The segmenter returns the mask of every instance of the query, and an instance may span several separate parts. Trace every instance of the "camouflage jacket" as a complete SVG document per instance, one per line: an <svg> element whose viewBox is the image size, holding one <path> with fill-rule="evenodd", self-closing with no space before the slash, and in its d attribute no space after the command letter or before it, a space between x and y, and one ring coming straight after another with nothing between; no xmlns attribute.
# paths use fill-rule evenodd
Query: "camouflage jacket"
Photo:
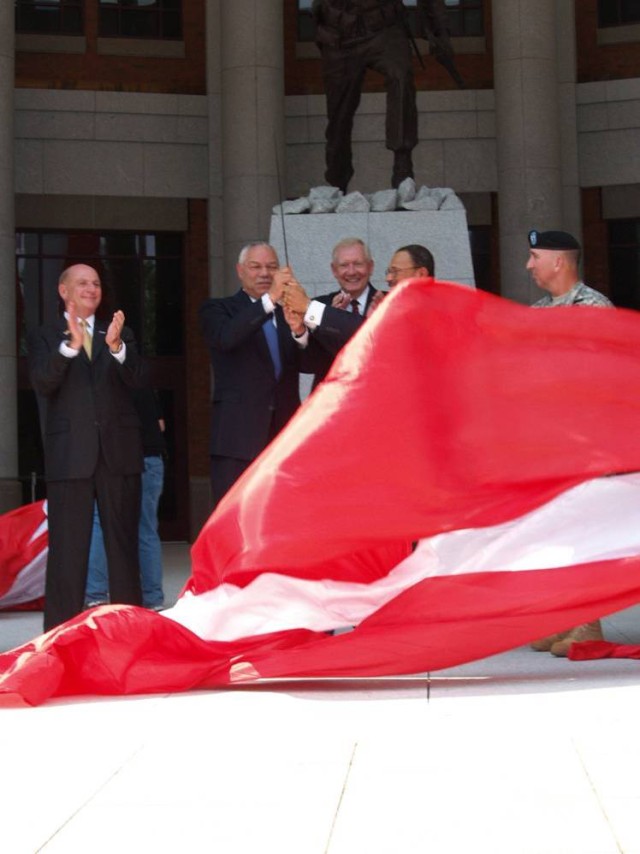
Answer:
<svg viewBox="0 0 640 854"><path fill-rule="evenodd" d="M312 0L312 14L316 24L316 41L321 45L328 45L333 47L346 46L363 41L385 28L398 23L404 26L406 19L406 11L402 0ZM432 48L450 51L447 14L443 0L417 0L418 9L419 33L430 41Z"/></svg>
<svg viewBox="0 0 640 854"><path fill-rule="evenodd" d="M535 308L578 305L583 305L607 307L613 307L613 303L608 298L598 291L593 289L579 281L571 290L560 296L555 298L548 294L531 306Z"/></svg>

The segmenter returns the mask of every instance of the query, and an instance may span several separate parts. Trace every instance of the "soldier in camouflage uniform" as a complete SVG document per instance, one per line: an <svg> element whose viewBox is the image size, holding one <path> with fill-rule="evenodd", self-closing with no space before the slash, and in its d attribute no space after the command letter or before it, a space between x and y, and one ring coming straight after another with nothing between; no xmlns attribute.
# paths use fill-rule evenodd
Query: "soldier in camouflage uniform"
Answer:
<svg viewBox="0 0 640 854"><path fill-rule="evenodd" d="M537 308L578 305L613 307L612 302L604 295L581 282L579 275L580 245L572 235L565 232L555 231L539 232L534 230L529 233L530 252L527 267L537 285L548 292L542 299L534 303L533 307ZM554 655L562 657L566 656L572 643L597 640L603 640L603 636L600 621L596 620L533 642L530 646L537 651L549 651Z"/></svg>
<svg viewBox="0 0 640 854"><path fill-rule="evenodd" d="M405 9L402 0L313 0L312 11L316 24L316 40L321 51L328 120L326 131L326 179L329 184L345 191L353 174L351 142L353 119L359 103L364 75L369 68L384 75L387 93L386 146L395 153L391 185L396 188L406 177L413 177L412 151L418 142L416 96L413 76L411 47ZM450 57L452 53L447 26L447 15L443 0L418 0L419 18L423 32L436 56Z"/></svg>
<svg viewBox="0 0 640 854"><path fill-rule="evenodd" d="M571 290L557 297L553 297L549 294L538 301L532 306L537 308L573 305L587 305L594 306L611 307L612 303L608 298L598 291L586 285L582 282L578 282Z"/></svg>
<svg viewBox="0 0 640 854"><path fill-rule="evenodd" d="M529 243L530 247L529 258L526 268L530 271L537 286L549 292L532 306L536 308L575 305L605 306L612 307L612 303L606 296L580 281L579 273L580 245L574 237L566 232L555 231L539 232L534 230L529 233Z"/></svg>

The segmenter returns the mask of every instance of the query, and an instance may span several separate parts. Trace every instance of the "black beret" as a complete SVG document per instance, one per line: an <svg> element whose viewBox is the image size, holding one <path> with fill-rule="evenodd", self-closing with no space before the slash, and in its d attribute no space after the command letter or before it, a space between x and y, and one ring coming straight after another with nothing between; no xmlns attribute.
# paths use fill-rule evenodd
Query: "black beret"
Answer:
<svg viewBox="0 0 640 854"><path fill-rule="evenodd" d="M529 244L531 248L539 249L562 250L580 250L580 246L578 242L570 233L562 231L543 231L531 230L528 235Z"/></svg>

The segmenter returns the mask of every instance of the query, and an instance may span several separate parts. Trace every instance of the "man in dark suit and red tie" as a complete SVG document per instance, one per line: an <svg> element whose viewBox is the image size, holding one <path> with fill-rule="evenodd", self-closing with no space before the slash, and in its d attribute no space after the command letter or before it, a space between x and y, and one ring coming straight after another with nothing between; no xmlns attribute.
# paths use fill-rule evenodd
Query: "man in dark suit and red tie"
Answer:
<svg viewBox="0 0 640 854"><path fill-rule="evenodd" d="M215 506L250 464L285 425L300 404L298 364L299 350L279 302L282 296L284 278L278 272L279 264L276 252L268 243L250 243L241 250L236 268L241 287L234 296L208 299L199 310L201 326L210 354L214 377L211 441L210 445L212 498Z"/></svg>
<svg viewBox="0 0 640 854"><path fill-rule="evenodd" d="M375 265L368 247L360 238L350 237L340 241L332 251L331 270L341 289L310 299L290 269L285 286L284 301L290 311L299 317L299 341L301 346L311 345L303 360L303 372L314 373L313 388L317 386L327 374L337 353L355 332L384 295L369 282Z"/></svg>
<svg viewBox="0 0 640 854"><path fill-rule="evenodd" d="M143 464L140 423L133 402L131 390L144 382L144 372L131 331L124 326L124 312L116 311L108 323L95 318L103 296L99 273L89 265L75 264L61 273L57 290L64 304L64 317L29 333L29 361L31 381L40 399L47 485L49 540L45 595L44 626L45 632L83 611L94 502L98 501L108 559L111 602L141 604L138 558L138 524L140 509L140 475Z"/></svg>

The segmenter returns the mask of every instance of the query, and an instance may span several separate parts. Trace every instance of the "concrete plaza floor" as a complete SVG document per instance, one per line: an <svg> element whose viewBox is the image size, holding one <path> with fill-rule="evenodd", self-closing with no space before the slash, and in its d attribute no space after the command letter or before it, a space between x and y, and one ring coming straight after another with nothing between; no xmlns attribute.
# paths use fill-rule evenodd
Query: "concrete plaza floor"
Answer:
<svg viewBox="0 0 640 854"><path fill-rule="evenodd" d="M410 678L270 683L251 688L146 697L57 701L34 709L0 709L0 844L3 854L96 854L140 852L308 854L463 854L482 851L492 854L640 854L640 661L612 660L576 663L522 648L450 670ZM5 650L33 637L41 628L41 614L0 614L0 649ZM170 543L164 547L166 591L172 602L189 572L187 546ZM607 639L640 644L639 606L604 620Z"/></svg>

